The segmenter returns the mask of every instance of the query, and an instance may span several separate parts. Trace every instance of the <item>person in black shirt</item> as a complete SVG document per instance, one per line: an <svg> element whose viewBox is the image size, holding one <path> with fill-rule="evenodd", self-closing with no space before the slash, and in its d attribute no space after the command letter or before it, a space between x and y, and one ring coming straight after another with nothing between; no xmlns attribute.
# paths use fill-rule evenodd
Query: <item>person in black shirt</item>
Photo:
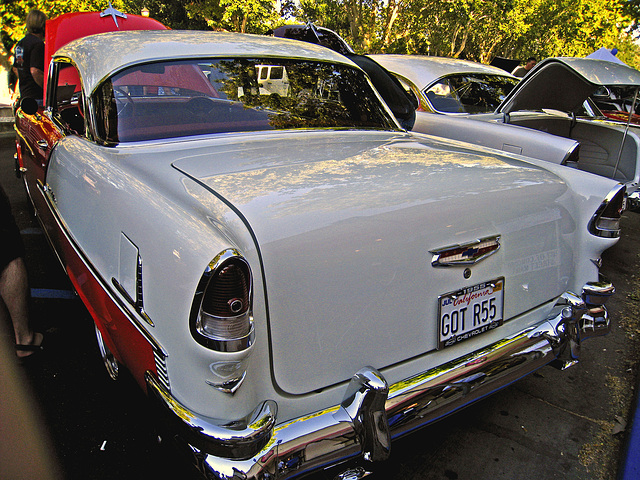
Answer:
<svg viewBox="0 0 640 480"><path fill-rule="evenodd" d="M43 12L34 9L30 11L26 19L27 35L17 43L15 48L13 68L18 77L20 96L22 98L33 98L37 100L41 103L43 98L44 70L44 41L45 25L47 18Z"/></svg>

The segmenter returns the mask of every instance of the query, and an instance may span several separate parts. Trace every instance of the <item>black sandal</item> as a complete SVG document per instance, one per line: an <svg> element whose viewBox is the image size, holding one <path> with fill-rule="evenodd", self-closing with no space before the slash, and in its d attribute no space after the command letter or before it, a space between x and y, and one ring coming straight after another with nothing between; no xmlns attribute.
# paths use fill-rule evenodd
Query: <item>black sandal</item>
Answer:
<svg viewBox="0 0 640 480"><path fill-rule="evenodd" d="M40 345L35 345L27 344L29 345L19 344L15 344L15 348L16 352L32 352L30 355L20 356L17 357L22 360L28 359L35 356L44 350L45 335L40 332L35 332L34 336L39 333L42 337Z"/></svg>
<svg viewBox="0 0 640 480"><path fill-rule="evenodd" d="M44 350L43 346L42 344L38 345L26 345L16 344L15 347L16 351L25 351L36 352Z"/></svg>

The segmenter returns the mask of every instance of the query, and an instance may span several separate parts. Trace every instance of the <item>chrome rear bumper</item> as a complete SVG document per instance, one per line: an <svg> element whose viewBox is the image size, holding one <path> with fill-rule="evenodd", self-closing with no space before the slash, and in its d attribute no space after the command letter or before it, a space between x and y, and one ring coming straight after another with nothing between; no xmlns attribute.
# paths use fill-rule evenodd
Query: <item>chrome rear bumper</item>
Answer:
<svg viewBox="0 0 640 480"><path fill-rule="evenodd" d="M640 211L640 190L636 190L627 195L626 202L627 203L626 208L631 211L638 212Z"/></svg>
<svg viewBox="0 0 640 480"><path fill-rule="evenodd" d="M548 318L536 326L460 358L389 386L382 374L370 367L363 368L353 376L341 403L319 412L276 425L277 407L274 401L266 401L245 418L227 424L197 417L173 399L150 373L146 376L149 393L176 424L178 437L188 445L198 467L210 478L229 479L268 479L293 477L305 472L337 464L354 457L372 461L383 460L389 456L391 440L434 421L502 388L549 363L563 369L577 363L581 342L586 338L604 335L610 331L610 321L603 305L614 289L610 283L589 283L583 288L582 297L568 292L559 297ZM352 471L349 476L358 479L358 472Z"/></svg>

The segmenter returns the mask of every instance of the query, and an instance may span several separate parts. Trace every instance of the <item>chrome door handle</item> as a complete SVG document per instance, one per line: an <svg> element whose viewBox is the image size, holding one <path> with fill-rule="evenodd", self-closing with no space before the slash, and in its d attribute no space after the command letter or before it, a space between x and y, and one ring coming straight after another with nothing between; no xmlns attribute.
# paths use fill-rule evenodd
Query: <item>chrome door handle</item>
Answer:
<svg viewBox="0 0 640 480"><path fill-rule="evenodd" d="M47 150L49 147L48 142L45 140L39 140L36 142L39 148L43 150Z"/></svg>

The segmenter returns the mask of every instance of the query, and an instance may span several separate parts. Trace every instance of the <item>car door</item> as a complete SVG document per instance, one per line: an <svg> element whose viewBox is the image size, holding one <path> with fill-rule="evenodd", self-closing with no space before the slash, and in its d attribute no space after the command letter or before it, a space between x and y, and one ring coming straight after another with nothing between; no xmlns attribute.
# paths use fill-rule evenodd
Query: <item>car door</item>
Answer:
<svg viewBox="0 0 640 480"><path fill-rule="evenodd" d="M73 65L66 63L57 63L52 66L48 80L47 94L44 109L40 108L34 113L27 107L20 108L16 115L16 127L18 134L17 145L20 168L27 193L40 220L47 232L51 234L55 227L50 204L55 198L55 192L51 192L46 181L47 168L56 144L64 137L71 134L84 135L85 131L84 115L82 111L82 94L79 74Z"/></svg>
<svg viewBox="0 0 640 480"><path fill-rule="evenodd" d="M18 161L27 193L37 213L45 206L43 194L45 182L46 167L53 147L62 136L60 130L53 124L49 113L40 109L31 115L21 108L16 112L16 122Z"/></svg>

